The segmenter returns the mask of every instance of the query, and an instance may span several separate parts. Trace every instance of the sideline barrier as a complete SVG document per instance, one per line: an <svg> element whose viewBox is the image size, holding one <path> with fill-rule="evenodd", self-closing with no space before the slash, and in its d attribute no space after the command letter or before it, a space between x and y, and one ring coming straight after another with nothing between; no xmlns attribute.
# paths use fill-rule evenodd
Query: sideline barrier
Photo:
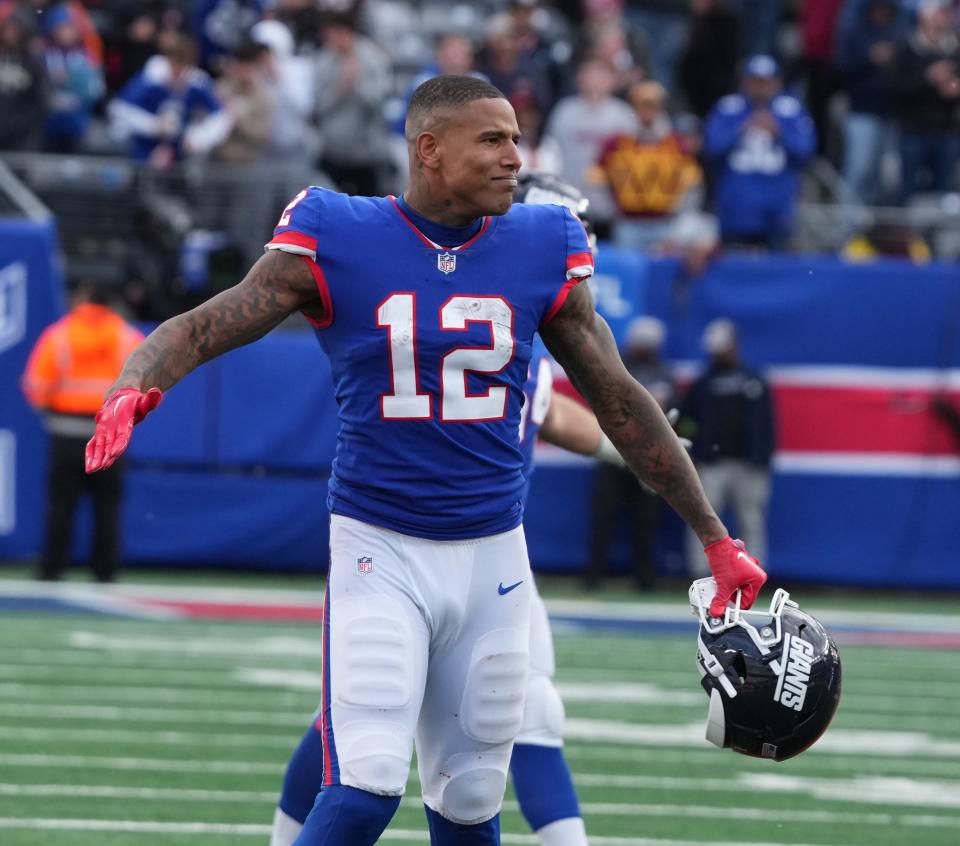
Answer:
<svg viewBox="0 0 960 846"><path fill-rule="evenodd" d="M960 275L953 265L915 267L895 261L855 267L830 258L727 258L719 261L701 278L687 281L675 260L650 260L604 247L598 264L597 303L619 337L633 314L643 310L665 319L669 330L665 353L689 379L701 358L698 339L708 320L723 314L739 323L745 360L769 372L777 403L779 437L769 526L771 575L778 579L884 586L960 586L956 552L960 538L960 444L928 408L933 394L946 391L960 406ZM335 408L325 359L309 331L278 331L252 346L237 350L189 377L136 432L125 509L125 552L129 561L293 569L323 569L327 555L325 484L334 446ZM592 470L589 462L547 451L535 477L527 524L532 561L541 570L574 570L585 563ZM679 521L670 513L657 540L662 566L668 573L683 574ZM27 522L24 537L38 539L40 515L20 506L20 489L16 505ZM30 554L35 547L13 546L0 534L0 559ZM40 487L39 464L28 458L29 485ZM613 554L622 566L626 552L621 545Z"/></svg>
<svg viewBox="0 0 960 846"><path fill-rule="evenodd" d="M52 222L0 217L0 559L24 557L34 553L40 543L44 493L46 460L45 439L37 417L27 404L19 387L20 378L33 345L43 329L64 314L62 277L57 259L58 247L56 228Z"/></svg>

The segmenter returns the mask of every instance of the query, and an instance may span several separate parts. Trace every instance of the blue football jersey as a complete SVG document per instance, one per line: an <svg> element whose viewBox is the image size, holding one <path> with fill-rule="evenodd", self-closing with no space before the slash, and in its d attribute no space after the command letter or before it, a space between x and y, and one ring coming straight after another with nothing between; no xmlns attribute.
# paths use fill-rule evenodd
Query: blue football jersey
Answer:
<svg viewBox="0 0 960 846"><path fill-rule="evenodd" d="M302 254L313 272L328 317L314 328L331 364L341 426L327 495L330 511L415 536L437 539L459 539L497 534L520 525L525 484L518 429L535 332L559 310L573 286L592 274L593 262L583 226L566 207L516 204L506 215L484 218L476 235L459 247L437 245L415 226L394 198L353 197L310 186L287 205L268 248Z"/></svg>
<svg viewBox="0 0 960 846"><path fill-rule="evenodd" d="M553 390L553 376L552 359L538 334L534 340L527 381L524 387L524 404L521 412L520 435L520 446L523 459L523 472L526 482L524 497L525 503L534 467L534 452L538 433L549 411Z"/></svg>

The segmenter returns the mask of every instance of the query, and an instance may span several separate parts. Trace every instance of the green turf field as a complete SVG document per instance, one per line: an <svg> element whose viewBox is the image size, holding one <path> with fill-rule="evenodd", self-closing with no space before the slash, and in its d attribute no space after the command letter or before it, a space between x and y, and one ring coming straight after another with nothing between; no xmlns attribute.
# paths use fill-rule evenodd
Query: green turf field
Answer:
<svg viewBox="0 0 960 846"><path fill-rule="evenodd" d="M319 627L309 624L146 621L8 610L0 615L0 843L4 846L154 846L265 842L286 758L305 727L319 694ZM843 645L844 696L835 724L819 747L787 763L754 762L711 747L702 739L707 700L696 682L693 636L596 634L562 627L556 634L558 681L568 707L568 748L592 844L675 846L711 844L817 844L821 846L956 846L960 835L960 651ZM416 779L382 842L427 843ZM536 844L509 795L502 818L505 844Z"/></svg>

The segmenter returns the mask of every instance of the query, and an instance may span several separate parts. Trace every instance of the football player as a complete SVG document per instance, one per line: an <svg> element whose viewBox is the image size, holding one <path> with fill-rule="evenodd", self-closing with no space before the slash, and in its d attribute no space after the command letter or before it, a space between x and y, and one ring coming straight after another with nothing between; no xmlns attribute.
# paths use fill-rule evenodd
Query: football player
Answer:
<svg viewBox="0 0 960 846"><path fill-rule="evenodd" d="M194 309L165 322L131 355L102 407L86 456L90 473L110 465L126 448L134 425L158 405L162 394L200 364L262 336L298 309L312 322L332 367L340 423L337 452L328 487L330 555L323 629L322 720L324 785L296 842L300 846L372 846L390 822L405 788L414 742L432 844L499 844L499 814L513 742L522 725L530 626L530 573L521 523L525 483L517 434L534 334L538 332L631 468L672 505L702 541L718 584L717 609L740 587L749 606L766 577L755 560L735 545L704 494L692 464L655 400L630 377L585 284L594 267L584 228L568 208L512 203L520 166L516 115L500 90L471 76L440 76L423 83L411 98L406 125L411 177L404 197L352 197L315 187L302 190L285 209L267 249L242 282Z"/></svg>
<svg viewBox="0 0 960 846"><path fill-rule="evenodd" d="M587 846L587 837L569 767L562 751L564 712L563 703L552 681L555 671L554 649L547 611L532 579L529 660L522 726L513 749L510 766L520 810L544 846ZM520 442L528 486L534 463L534 445L537 438L570 451L623 466L623 459L601 429L594 415L575 400L553 391L553 367L543 343L537 336L524 390L525 400L521 411ZM273 824L271 846L292 846L323 784L322 759L322 721L317 713L289 761Z"/></svg>

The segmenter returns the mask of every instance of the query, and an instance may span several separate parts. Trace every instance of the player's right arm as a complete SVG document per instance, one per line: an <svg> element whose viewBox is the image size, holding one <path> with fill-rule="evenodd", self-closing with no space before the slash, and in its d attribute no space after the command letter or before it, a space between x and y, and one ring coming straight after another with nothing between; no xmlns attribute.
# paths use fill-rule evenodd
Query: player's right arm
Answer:
<svg viewBox="0 0 960 846"><path fill-rule="evenodd" d="M240 283L187 312L163 322L128 358L117 380L109 390L103 407L97 416L97 429L87 448L87 473L103 469L111 465L127 446L133 425L157 405L162 391L168 390L198 366L234 348L258 340L296 311L304 310L320 322L326 317L316 281L305 257L278 250L271 250L258 260Z"/></svg>

